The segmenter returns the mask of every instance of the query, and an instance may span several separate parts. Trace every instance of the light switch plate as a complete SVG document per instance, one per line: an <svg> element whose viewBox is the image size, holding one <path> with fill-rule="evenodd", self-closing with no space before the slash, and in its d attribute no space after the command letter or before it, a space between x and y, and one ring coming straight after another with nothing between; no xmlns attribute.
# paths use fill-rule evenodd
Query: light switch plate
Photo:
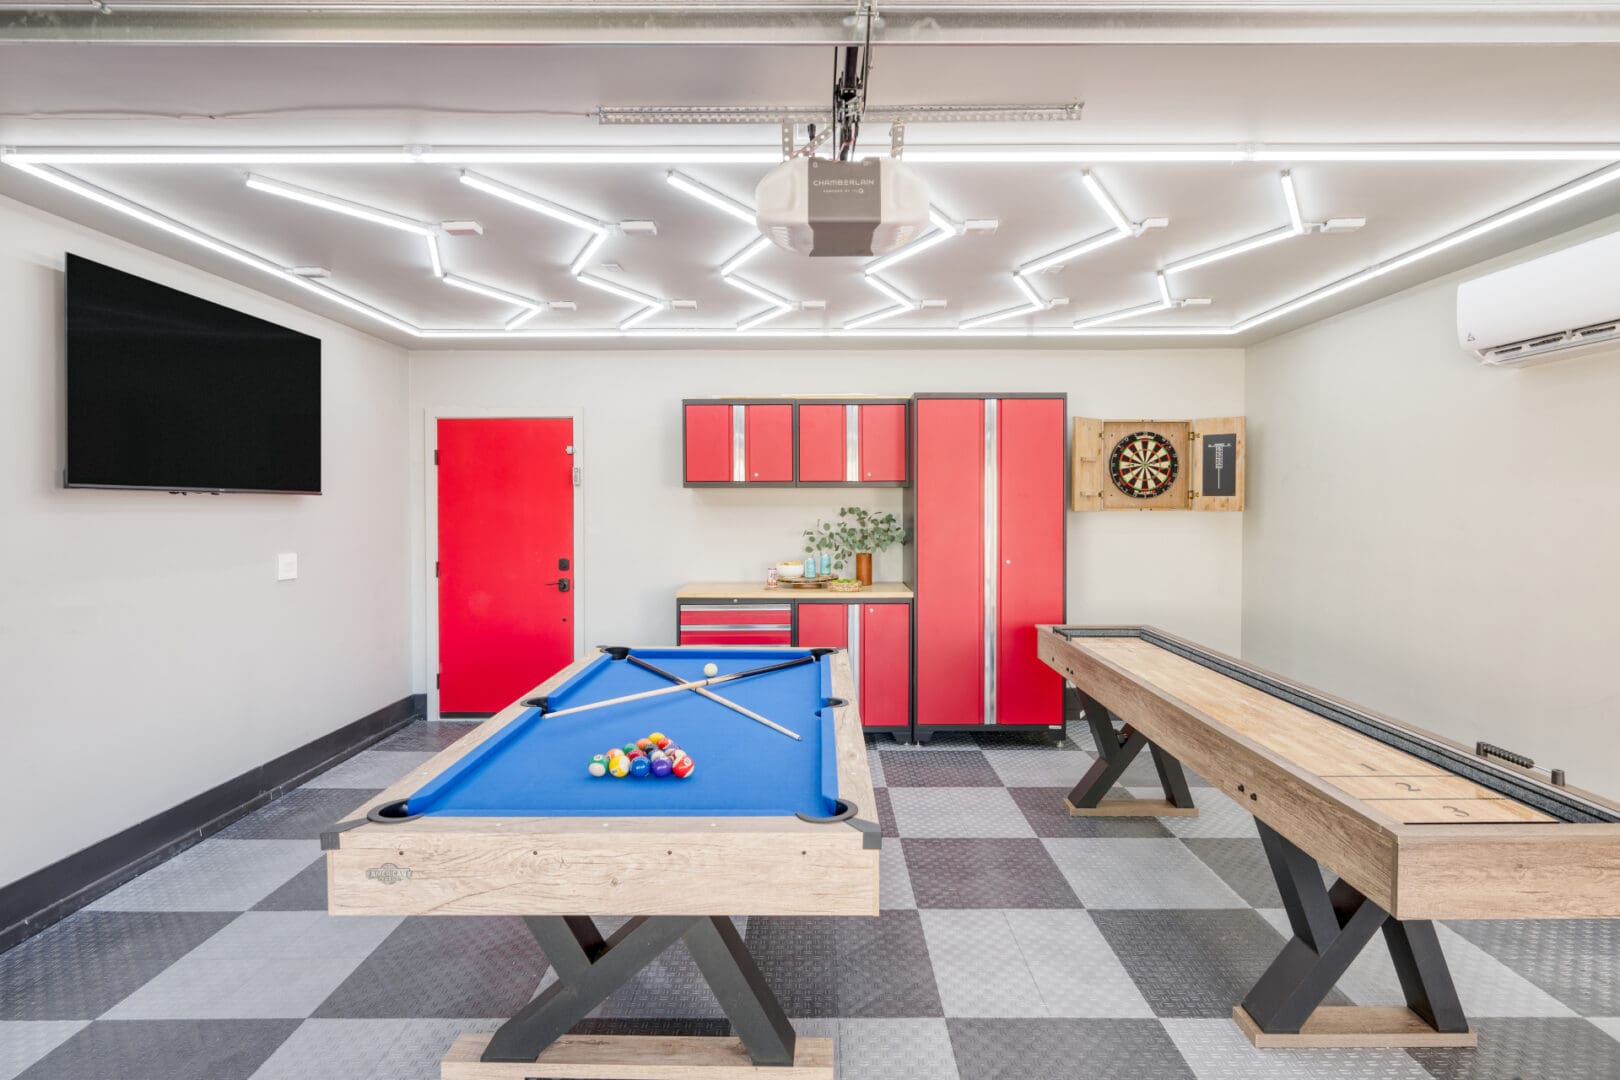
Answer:
<svg viewBox="0 0 1620 1080"><path fill-rule="evenodd" d="M277 581L284 581L295 580L298 576L298 557L296 553L279 553L277 557Z"/></svg>

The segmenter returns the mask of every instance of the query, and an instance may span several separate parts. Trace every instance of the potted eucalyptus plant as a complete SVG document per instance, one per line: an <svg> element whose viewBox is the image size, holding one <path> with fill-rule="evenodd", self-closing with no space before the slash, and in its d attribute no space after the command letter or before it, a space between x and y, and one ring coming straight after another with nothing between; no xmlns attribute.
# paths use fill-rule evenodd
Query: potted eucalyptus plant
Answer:
<svg viewBox="0 0 1620 1080"><path fill-rule="evenodd" d="M844 507L839 510L837 520L833 522L818 521L811 529L805 530L806 551L829 551L833 556L835 567L842 568L853 555L856 579L864 586L872 585L872 555L896 544L903 544L907 539L904 528L894 514L887 512L878 513L861 507Z"/></svg>

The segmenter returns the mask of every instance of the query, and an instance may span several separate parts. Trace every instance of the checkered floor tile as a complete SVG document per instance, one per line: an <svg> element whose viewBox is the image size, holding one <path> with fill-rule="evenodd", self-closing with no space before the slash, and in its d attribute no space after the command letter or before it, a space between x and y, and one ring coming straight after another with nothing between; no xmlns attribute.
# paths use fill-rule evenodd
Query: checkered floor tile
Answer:
<svg viewBox="0 0 1620 1080"><path fill-rule="evenodd" d="M1256 1051L1236 1029L1229 1012L1284 945L1286 922L1249 814L1190 776L1200 816L1184 819L1069 817L1061 801L1092 761L1089 731L1075 723L1058 747L1005 737L946 731L921 748L878 738L868 744L883 836L879 918L745 918L737 926L801 1035L833 1036L841 1080L1072 1080L1506 1080L1517 1077L1612 1080L1620 1075L1620 925L1602 922L1462 923L1440 927L1440 939L1480 1039L1474 1050ZM317 837L322 828L471 729L472 723L414 723L0 956L0 1079L430 1080L457 1034L492 1030L556 977L520 918L328 918L324 873ZM726 1033L729 1022L680 947L655 961L578 1026L579 1032ZM1402 1000L1392 966L1374 943L1340 983L1331 1003L1384 1004ZM1113 797L1159 795L1146 757L1126 773Z"/></svg>

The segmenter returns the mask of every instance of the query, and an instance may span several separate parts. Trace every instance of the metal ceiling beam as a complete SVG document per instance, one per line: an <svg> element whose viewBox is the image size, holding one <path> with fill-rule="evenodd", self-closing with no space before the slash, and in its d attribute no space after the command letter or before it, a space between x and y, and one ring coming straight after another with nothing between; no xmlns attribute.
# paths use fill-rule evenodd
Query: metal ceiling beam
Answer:
<svg viewBox="0 0 1620 1080"><path fill-rule="evenodd" d="M746 3L723 0L627 0L605 5L584 0L456 2L441 0L336 0L332 3L120 0L38 3L0 0L0 42L394 44L732 44L814 45L847 44L858 39L854 4L788 0ZM1280 3L1267 0L1162 0L1150 3L1068 0L1002 3L995 0L900 0L878 6L882 24L874 24L873 44L1201 44L1306 43L1429 44L1620 43L1620 7L1612 3L1542 3L1459 0Z"/></svg>

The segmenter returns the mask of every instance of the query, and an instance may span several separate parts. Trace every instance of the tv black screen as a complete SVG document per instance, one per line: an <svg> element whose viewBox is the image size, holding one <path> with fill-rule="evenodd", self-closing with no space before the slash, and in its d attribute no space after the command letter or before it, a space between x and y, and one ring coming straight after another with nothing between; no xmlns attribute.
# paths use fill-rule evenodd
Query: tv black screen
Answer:
<svg viewBox="0 0 1620 1080"><path fill-rule="evenodd" d="M71 254L67 258L66 319L67 485L185 491L320 493L320 340Z"/></svg>

